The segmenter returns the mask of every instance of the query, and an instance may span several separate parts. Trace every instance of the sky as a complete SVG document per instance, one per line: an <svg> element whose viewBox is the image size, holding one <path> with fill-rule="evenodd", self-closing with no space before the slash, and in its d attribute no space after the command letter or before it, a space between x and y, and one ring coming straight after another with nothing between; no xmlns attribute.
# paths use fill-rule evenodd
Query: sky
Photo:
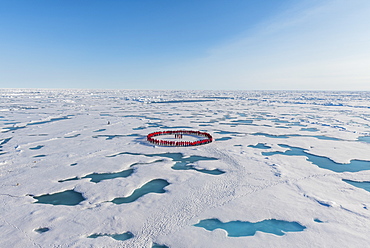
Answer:
<svg viewBox="0 0 370 248"><path fill-rule="evenodd" d="M370 1L365 0L210 0L86 0L0 0L0 88L152 89L219 90L370 90Z"/></svg>

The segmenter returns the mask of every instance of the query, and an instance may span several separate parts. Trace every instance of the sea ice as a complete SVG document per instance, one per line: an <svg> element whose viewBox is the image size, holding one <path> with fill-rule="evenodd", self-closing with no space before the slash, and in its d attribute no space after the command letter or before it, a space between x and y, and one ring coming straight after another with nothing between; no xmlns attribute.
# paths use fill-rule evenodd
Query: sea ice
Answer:
<svg viewBox="0 0 370 248"><path fill-rule="evenodd" d="M0 212L0 247L205 247L365 247L369 246L370 201L368 186L370 174L370 92L226 91L103 90L0 89ZM208 132L215 138L212 143L195 147L163 147L147 143L146 136L149 132L188 129ZM211 232L197 226L206 223L213 226Z"/></svg>

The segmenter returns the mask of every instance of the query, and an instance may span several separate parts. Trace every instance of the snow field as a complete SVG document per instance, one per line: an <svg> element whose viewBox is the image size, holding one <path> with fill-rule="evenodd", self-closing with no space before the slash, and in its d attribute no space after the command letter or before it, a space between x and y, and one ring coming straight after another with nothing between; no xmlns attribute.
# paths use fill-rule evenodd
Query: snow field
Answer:
<svg viewBox="0 0 370 248"><path fill-rule="evenodd" d="M343 179L361 182L370 181L370 144L367 138L370 134L370 92L246 92L219 91L49 90L21 90L1 89L0 100L0 209L2 213L0 220L0 247L152 247L154 243L171 247L343 247L366 247L370 241L368 230L370 218L370 192L347 183ZM210 231L194 225L205 219L217 219L223 222L242 221L254 223L272 219L298 223L306 228L302 232L286 232L283 236L258 231L252 236L230 237L223 228ZM210 132L216 142L196 147L161 147L146 143L146 135L153 131L188 129ZM348 164L352 160L369 161L369 167L355 172L338 172L321 168L308 160L304 155L294 156L279 154L264 156L264 152L283 152L289 150L286 146L302 148L310 154L327 158L339 164ZM73 206L35 203L37 197L69 190L81 193L85 200ZM169 182L162 193L146 193L130 203L115 204L111 200L129 196L151 181L160 179ZM120 177L118 173L132 169L132 174ZM100 181L94 182L90 175L102 176ZM209 174L214 169L225 173ZM257 148L262 143L267 149ZM103 173L112 177L103 178Z"/></svg>

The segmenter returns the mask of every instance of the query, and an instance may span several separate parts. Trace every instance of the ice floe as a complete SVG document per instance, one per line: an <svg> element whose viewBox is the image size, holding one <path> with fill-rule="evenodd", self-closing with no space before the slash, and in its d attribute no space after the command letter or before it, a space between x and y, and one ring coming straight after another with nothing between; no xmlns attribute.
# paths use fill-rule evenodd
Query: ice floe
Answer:
<svg viewBox="0 0 370 248"><path fill-rule="evenodd" d="M367 247L369 243L370 199L369 187L370 169L370 92L230 91L100 90L0 89L0 212L0 247L231 247L354 247ZM195 147L163 147L146 142L146 135L151 132L183 129L207 132L213 136L215 142Z"/></svg>

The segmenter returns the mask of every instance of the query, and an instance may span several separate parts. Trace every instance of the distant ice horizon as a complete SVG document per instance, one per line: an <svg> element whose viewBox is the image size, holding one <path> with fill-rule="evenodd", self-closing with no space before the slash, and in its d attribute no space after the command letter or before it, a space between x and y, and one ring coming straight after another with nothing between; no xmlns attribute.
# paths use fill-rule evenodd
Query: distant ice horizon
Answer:
<svg viewBox="0 0 370 248"><path fill-rule="evenodd" d="M184 89L168 88L170 89L162 88L164 89L156 88L142 88L144 89L136 88L46 88L42 88L44 87L39 88L35 87L35 88L29 87L31 88L22 88L2 87L0 89L7 90L47 90L54 91L52 90L61 91L65 90L90 91L122 91L126 90L133 91L190 91L188 92L195 91L223 91L228 92L226 91L236 92L241 91L245 92L248 91L255 92L253 91L270 92L284 92L282 91L291 92L366 92L370 91L370 90L349 90L327 89L271 89Z"/></svg>

